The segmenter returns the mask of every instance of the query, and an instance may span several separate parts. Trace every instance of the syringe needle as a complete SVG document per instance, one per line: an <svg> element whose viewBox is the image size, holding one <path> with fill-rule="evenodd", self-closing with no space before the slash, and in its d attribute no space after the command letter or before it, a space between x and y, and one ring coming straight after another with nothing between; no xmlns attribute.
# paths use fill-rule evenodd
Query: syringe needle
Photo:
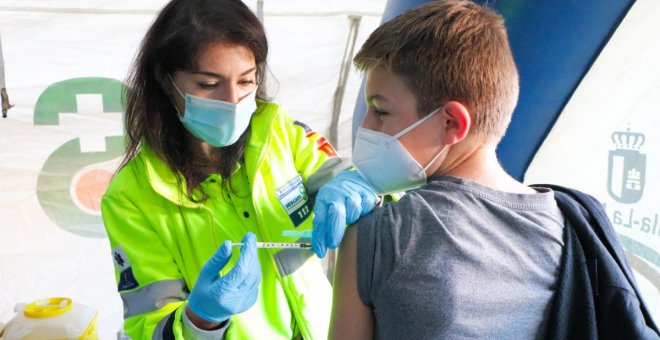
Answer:
<svg viewBox="0 0 660 340"><path fill-rule="evenodd" d="M257 242L257 248L286 248L303 249L307 249L311 248L311 243L298 243L276 242ZM245 243L232 243L232 247L240 247Z"/></svg>

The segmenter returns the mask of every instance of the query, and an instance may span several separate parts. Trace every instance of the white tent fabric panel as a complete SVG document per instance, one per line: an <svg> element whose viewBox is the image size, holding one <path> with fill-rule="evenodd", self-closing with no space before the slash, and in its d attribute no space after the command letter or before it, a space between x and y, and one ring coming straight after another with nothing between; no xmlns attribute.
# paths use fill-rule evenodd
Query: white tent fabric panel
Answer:
<svg viewBox="0 0 660 340"><path fill-rule="evenodd" d="M4 54L6 84L11 103L16 105L0 123L0 302L0 322L6 322L13 316L15 304L53 296L65 296L99 310L99 334L102 339L114 339L122 321L122 304L116 290L108 240L104 237L98 209L98 199L119 158L117 139L122 134L121 113L107 106L103 92L112 89L124 80L142 36L165 1L93 0L3 0L0 4L0 37ZM349 30L349 15L362 16L357 42L357 48L379 24L386 0L352 1L264 1L264 21L271 49L269 59L270 69L280 85L269 89L275 100L287 108L290 114L326 135L331 119L333 96L338 79ZM339 153L350 156L351 117L362 76L353 70L350 75L341 112L339 132ZM51 117L35 117L41 101L59 105L67 101L67 107ZM76 93L77 81L99 87L99 93ZM53 89L57 83L70 99ZM257 1L246 1L255 10Z"/></svg>
<svg viewBox="0 0 660 340"><path fill-rule="evenodd" d="M645 300L651 307L655 320L660 322L660 210L658 204L660 196L660 135L657 130L660 125L660 68L658 64L660 57L660 3L652 0L638 0L629 12L571 98L546 140L536 155L525 176L525 183L555 183L579 189L593 195L603 203L628 256Z"/></svg>

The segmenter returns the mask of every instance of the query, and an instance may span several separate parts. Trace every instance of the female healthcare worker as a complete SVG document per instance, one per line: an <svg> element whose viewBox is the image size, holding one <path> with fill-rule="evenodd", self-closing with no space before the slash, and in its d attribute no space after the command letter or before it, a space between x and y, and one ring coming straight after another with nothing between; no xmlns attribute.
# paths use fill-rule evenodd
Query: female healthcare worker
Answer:
<svg viewBox="0 0 660 340"><path fill-rule="evenodd" d="M268 46L263 27L254 15L240 0L173 0L163 8L145 36L128 82L125 119L128 153L102 199L102 215L111 245L119 293L124 303L125 333L134 339L171 338L201 339L208 338L326 338L331 302L331 288L317 257L310 250L290 249L256 249L256 241L291 242L297 240L280 236L284 230L308 230L315 224L314 251L322 257L327 247L335 248L341 239L344 227L373 208L376 196L355 172L343 171L319 189L321 183L339 170L342 163L325 139L285 114L277 104L265 100L262 82L266 64ZM233 256L230 241L243 241L239 256ZM314 210L320 217L312 222L311 198L316 198Z"/></svg>

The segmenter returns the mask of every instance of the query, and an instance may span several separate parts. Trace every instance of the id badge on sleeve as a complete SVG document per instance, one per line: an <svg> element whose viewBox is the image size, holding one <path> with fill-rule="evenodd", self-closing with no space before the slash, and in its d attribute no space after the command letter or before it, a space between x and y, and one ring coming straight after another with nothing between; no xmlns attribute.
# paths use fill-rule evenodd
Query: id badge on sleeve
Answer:
<svg viewBox="0 0 660 340"><path fill-rule="evenodd" d="M298 175L287 183L276 190L276 196L285 209L295 227L298 227L310 215L312 210L309 204L309 198L304 187L302 176Z"/></svg>

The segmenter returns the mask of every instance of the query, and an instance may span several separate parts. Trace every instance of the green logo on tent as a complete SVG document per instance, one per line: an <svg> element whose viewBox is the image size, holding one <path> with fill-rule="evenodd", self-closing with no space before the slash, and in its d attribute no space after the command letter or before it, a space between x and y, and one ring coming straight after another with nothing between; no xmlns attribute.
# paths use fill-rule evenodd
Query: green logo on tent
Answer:
<svg viewBox="0 0 660 340"><path fill-rule="evenodd" d="M105 135L92 135L78 136L57 148L48 158L44 164L38 177L37 194L41 206L50 219L60 228L78 235L89 237L104 237L105 233L100 214L100 200L116 167L117 161L123 154L124 137L122 128ZM93 78L78 78L62 81L51 85L40 95L35 106L34 125L57 126L65 130L84 131L86 127L91 131L104 127L99 125L117 125L123 112L121 96L126 87L121 82L113 79L92 77Z"/></svg>

